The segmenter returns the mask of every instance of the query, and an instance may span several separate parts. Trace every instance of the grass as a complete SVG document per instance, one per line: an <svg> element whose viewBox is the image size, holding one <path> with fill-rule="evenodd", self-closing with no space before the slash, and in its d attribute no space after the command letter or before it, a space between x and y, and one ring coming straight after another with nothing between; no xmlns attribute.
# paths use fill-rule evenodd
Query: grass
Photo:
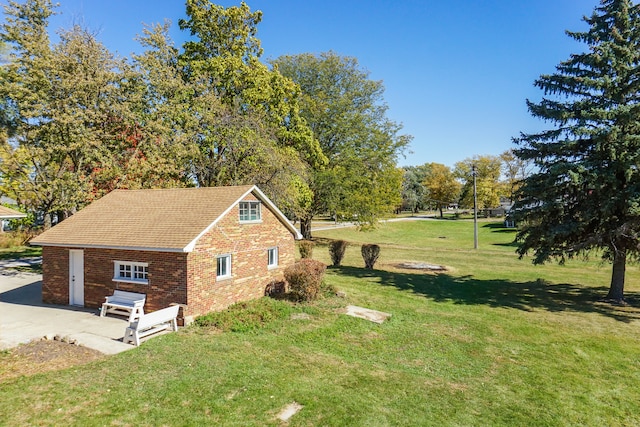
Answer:
<svg viewBox="0 0 640 427"><path fill-rule="evenodd" d="M33 257L42 256L42 247L22 246L13 246L8 248L0 248L0 260Z"/></svg>
<svg viewBox="0 0 640 427"><path fill-rule="evenodd" d="M258 314L260 327L238 328L239 332L223 332L209 327L193 327L148 341L139 348L90 364L61 371L10 380L0 385L0 420L7 425L282 425L276 414L294 400L305 407L289 421L290 426L483 425L638 425L637 386L640 380L637 334L640 312L636 306L611 306L598 301L606 292L610 270L596 261L537 266L514 256L513 233L492 222L480 222L480 249L474 252L471 221L434 221L391 222L368 234L349 229L318 231L313 257L328 263L327 240L337 238L351 241L342 267L329 267L325 281L346 293L345 298L328 298L306 305L264 299L248 305L236 315L253 319ZM393 313L390 320L380 325L339 314L348 303ZM401 261L421 261L449 266L449 272L436 275L396 268ZM378 243L382 249L376 270L364 270L358 246L363 243ZM627 295L634 304L638 299L638 268L629 266Z"/></svg>

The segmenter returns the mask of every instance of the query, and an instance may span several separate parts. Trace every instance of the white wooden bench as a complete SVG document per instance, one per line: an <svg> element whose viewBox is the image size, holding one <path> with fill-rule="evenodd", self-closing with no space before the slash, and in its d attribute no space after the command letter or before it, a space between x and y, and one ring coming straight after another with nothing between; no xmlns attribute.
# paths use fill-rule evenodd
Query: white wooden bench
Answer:
<svg viewBox="0 0 640 427"><path fill-rule="evenodd" d="M118 290L114 290L114 295L106 297L106 301L102 305L100 316L104 317L107 313L111 313L129 316L129 322L133 322L137 318L141 317L145 313L143 308L147 295L138 293L124 291Z"/></svg>
<svg viewBox="0 0 640 427"><path fill-rule="evenodd" d="M180 306L174 305L141 316L137 321L133 322L126 328L123 343L132 343L139 347L140 339L145 337L171 328L174 332L178 330L176 317L177 318Z"/></svg>

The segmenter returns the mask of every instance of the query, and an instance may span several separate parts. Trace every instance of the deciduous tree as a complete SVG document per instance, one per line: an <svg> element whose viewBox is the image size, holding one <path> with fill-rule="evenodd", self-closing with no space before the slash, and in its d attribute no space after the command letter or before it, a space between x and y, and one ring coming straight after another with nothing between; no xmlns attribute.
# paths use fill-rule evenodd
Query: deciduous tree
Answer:
<svg viewBox="0 0 640 427"><path fill-rule="evenodd" d="M478 209L488 209L497 207L500 203L500 194L501 190L500 185L501 161L499 157L495 156L486 155L484 156L475 156L456 163L454 167L454 175L463 182L460 199L461 206L468 208L473 207L473 176L472 171L475 166L476 182L477 204Z"/></svg>
<svg viewBox="0 0 640 427"><path fill-rule="evenodd" d="M187 18L179 21L180 28L189 31L193 39L186 42L180 60L187 81L202 88L194 95L200 98L207 95L216 98L208 111L205 104L197 116L202 125L196 141L198 154L193 163L193 172L198 184L205 186L227 184L253 183L261 185L273 200L284 208L294 209L306 191L300 188L299 183L306 182L306 165L317 167L326 161L316 139L299 112L299 88L276 70L271 70L259 60L262 50L256 34L262 15L260 11L252 12L244 2L237 6L226 8L211 3L207 0L187 0Z"/></svg>
<svg viewBox="0 0 640 427"><path fill-rule="evenodd" d="M502 173L504 178L504 182L506 190L506 196L512 201L514 200L515 194L520 187L523 181L531 174L533 166L532 161L519 158L512 150L507 150L500 155L500 159L502 160Z"/></svg>
<svg viewBox="0 0 640 427"><path fill-rule="evenodd" d="M429 164L426 164L418 166L409 166L403 168L402 197L402 209L409 209L416 214L421 209L425 209L427 203L426 198L427 190L424 185L424 181L429 169Z"/></svg>
<svg viewBox="0 0 640 427"><path fill-rule="evenodd" d="M455 176L451 169L445 165L437 163L430 163L428 170L423 182L426 189L428 199L435 204L440 213L440 217L443 217L443 208L452 203L457 203L462 185L457 181Z"/></svg>
<svg viewBox="0 0 640 427"><path fill-rule="evenodd" d="M518 253L522 256L532 251L534 264L554 259L564 262L568 258L596 254L613 263L608 299L621 302L624 297L625 272L627 260L637 258L640 239L640 7L629 0L602 0L591 16L583 18L589 26L587 31L566 33L572 38L587 45L586 52L571 55L569 59L560 63L553 74L542 75L534 84L545 93L540 102L527 101L531 114L553 124L553 128L537 133L522 135L514 141L520 146L514 151L521 160L534 162L537 171L527 178L517 194L516 216L520 227L517 237L519 244Z"/></svg>
<svg viewBox="0 0 640 427"><path fill-rule="evenodd" d="M384 88L381 82L369 79L369 73L360 68L355 58L343 57L331 52L318 55L304 54L281 57L272 62L275 68L298 84L302 90L301 114L312 129L329 163L314 168L310 186L313 193L313 200L308 210L301 218L301 234L310 238L310 222L314 215L326 212L354 220L364 226L374 226L380 216L397 208L401 202L402 171L396 167L397 159L412 138L401 133L402 126L386 117L387 106L384 102L383 95Z"/></svg>

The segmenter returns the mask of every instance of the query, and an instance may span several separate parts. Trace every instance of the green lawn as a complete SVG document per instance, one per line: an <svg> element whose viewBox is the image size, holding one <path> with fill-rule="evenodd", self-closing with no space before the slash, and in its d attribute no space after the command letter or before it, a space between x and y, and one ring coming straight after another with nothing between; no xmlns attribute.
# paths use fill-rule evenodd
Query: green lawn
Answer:
<svg viewBox="0 0 640 427"><path fill-rule="evenodd" d="M295 401L305 407L289 421L290 426L484 425L571 426L575 425L612 426L639 425L638 388L640 380L638 268L628 267L627 295L633 306L612 307L597 300L606 293L610 270L607 265L574 261L563 267L555 265L535 266L514 256L513 233L494 222L480 222L480 249L473 250L472 221L433 220L386 223L375 232L361 233L352 228L317 232L314 258L328 262L327 239L338 238L351 241L343 267L328 268L326 281L346 293L346 298L327 298L307 307L280 301L261 301L251 306L284 314L271 317L262 329L224 333L194 327L153 339L137 349L69 370L13 379L0 385L0 425L258 425L283 425L276 417L283 407ZM391 319L380 325L339 314L348 303L392 313ZM400 270L394 266L409 260L446 265L451 271L438 275ZM382 249L376 270L364 270L358 247L363 243L379 243ZM290 313L305 312L309 318L293 319Z"/></svg>
<svg viewBox="0 0 640 427"><path fill-rule="evenodd" d="M5 248L0 248L0 260L21 258L28 257L36 257L42 255L42 247L24 246L13 247Z"/></svg>

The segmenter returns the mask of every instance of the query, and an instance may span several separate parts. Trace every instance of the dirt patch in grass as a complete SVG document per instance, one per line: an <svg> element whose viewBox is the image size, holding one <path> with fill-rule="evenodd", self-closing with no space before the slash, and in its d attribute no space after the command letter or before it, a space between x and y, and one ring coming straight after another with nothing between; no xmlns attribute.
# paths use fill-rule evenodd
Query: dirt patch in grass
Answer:
<svg viewBox="0 0 640 427"><path fill-rule="evenodd" d="M84 364L105 357L103 353L86 347L53 340L36 340L5 351L0 352L0 383L16 377L33 375L39 373L64 369L74 366Z"/></svg>
<svg viewBox="0 0 640 427"><path fill-rule="evenodd" d="M418 261L403 261L401 262L397 262L387 265L394 270L399 271L410 271L414 272L419 271L429 273L440 273L449 272L453 270L446 266L426 262Z"/></svg>

